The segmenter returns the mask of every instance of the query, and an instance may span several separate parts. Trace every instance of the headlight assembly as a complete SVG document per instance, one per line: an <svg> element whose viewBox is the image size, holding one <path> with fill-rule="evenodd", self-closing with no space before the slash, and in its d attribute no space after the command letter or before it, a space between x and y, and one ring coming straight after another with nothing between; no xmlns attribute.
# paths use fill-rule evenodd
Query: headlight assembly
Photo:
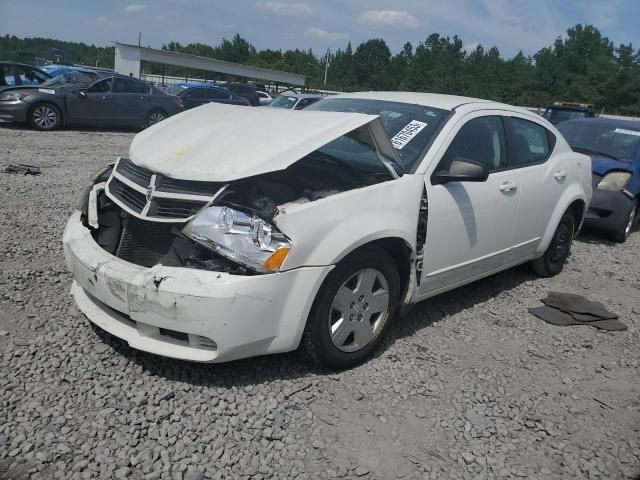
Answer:
<svg viewBox="0 0 640 480"><path fill-rule="evenodd" d="M229 259L262 273L276 272L281 268L292 246L291 241L275 227L258 217L224 206L211 206L198 215L185 226L182 233L198 243Z"/></svg>
<svg viewBox="0 0 640 480"><path fill-rule="evenodd" d="M23 93L15 92L8 92L0 94L0 101L5 102L17 101L21 100L29 95L31 93L27 93L21 92Z"/></svg>
<svg viewBox="0 0 640 480"><path fill-rule="evenodd" d="M631 173L627 172L612 172L605 175L603 179L601 180L597 186L597 189L612 191L621 191L631 177Z"/></svg>

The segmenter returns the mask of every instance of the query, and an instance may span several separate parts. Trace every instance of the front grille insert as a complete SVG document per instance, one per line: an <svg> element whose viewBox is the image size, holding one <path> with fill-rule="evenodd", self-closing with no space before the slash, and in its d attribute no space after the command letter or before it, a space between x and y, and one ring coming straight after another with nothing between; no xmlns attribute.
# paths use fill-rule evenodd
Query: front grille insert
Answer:
<svg viewBox="0 0 640 480"><path fill-rule="evenodd" d="M225 186L221 183L174 179L151 171L133 163L130 159L119 158L105 189L108 196L123 209L137 217L162 222L173 222L186 221L215 199Z"/></svg>
<svg viewBox="0 0 640 480"><path fill-rule="evenodd" d="M128 262L147 267L151 267L159 263L161 259L167 255L170 251L175 239L173 232L174 224L157 222L139 219L133 216L127 216L122 233L121 239L116 252L117 257Z"/></svg>

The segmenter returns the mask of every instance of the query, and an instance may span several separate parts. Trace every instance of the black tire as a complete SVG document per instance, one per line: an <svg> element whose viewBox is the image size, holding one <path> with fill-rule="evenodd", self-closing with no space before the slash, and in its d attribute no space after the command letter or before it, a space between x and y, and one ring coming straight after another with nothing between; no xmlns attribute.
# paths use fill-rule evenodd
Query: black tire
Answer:
<svg viewBox="0 0 640 480"><path fill-rule="evenodd" d="M147 128L167 118L168 118L168 114L164 111L160 109L154 109L148 113L146 118L144 127Z"/></svg>
<svg viewBox="0 0 640 480"><path fill-rule="evenodd" d="M323 283L314 301L301 341L301 351L312 363L336 370L351 368L365 361L382 341L397 313L400 291L400 281L397 267L392 257L382 248L375 246L368 246L357 251L344 258L328 276ZM348 312L342 314L337 310L336 303L341 304L338 294L339 290L344 298L344 294L353 295L352 301L343 303ZM384 295L388 298L386 311L377 311L384 302ZM341 335L344 341L336 339L344 331L351 331L348 336ZM366 285L371 282L371 291L366 295L360 295L367 292ZM332 338L331 328L341 331ZM338 322L344 322L344 329L337 329ZM357 342L360 338L366 341Z"/></svg>
<svg viewBox="0 0 640 480"><path fill-rule="evenodd" d="M626 216L624 225L620 227L618 231L610 233L610 238L614 241L618 243L623 243L627 240L635 225L637 221L638 205L634 204Z"/></svg>
<svg viewBox="0 0 640 480"><path fill-rule="evenodd" d="M36 104L29 109L28 120L31 126L38 130L45 131L49 131L54 130L60 127L62 123L62 115L60 109L53 104L44 102Z"/></svg>
<svg viewBox="0 0 640 480"><path fill-rule="evenodd" d="M576 224L574 215L570 210L565 212L561 219L549 245L543 256L531 262L531 266L534 272L542 277L551 277L557 275L562 271L570 252L572 242L575 235Z"/></svg>

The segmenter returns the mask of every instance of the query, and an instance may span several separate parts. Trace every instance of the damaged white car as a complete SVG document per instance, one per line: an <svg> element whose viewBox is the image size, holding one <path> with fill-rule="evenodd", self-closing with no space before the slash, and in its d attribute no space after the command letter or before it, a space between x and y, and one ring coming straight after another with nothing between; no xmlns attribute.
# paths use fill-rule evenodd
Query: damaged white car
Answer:
<svg viewBox="0 0 640 480"><path fill-rule="evenodd" d="M529 260L537 273L548 276L560 273L591 197L590 157L573 152L551 124L537 115L503 104L446 95L369 92L330 97L302 111L245 108L212 104L171 117L135 136L128 158L121 158L96 176L64 231L66 261L74 276L72 293L80 310L95 324L140 350L191 361L219 362L301 348L313 361L334 369L347 368L365 360L380 343L392 324L414 303Z"/></svg>

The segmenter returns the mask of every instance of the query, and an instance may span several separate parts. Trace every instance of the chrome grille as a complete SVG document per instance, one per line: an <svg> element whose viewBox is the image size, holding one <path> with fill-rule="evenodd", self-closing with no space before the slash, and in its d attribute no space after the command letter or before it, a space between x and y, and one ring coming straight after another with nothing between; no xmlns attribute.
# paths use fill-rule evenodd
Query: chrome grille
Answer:
<svg viewBox="0 0 640 480"><path fill-rule="evenodd" d="M161 222L187 221L212 201L225 185L221 183L174 179L148 170L135 164L128 159L119 158L105 189L108 196L123 209L136 217Z"/></svg>

